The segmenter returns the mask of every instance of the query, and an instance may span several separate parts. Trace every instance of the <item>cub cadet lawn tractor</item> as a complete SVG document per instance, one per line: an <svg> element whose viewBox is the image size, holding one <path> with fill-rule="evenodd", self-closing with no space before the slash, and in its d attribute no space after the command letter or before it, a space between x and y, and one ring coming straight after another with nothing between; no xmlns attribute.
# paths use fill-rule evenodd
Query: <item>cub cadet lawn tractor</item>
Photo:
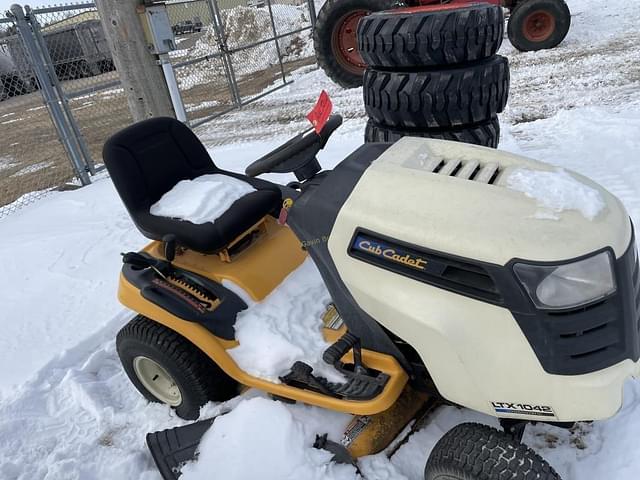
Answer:
<svg viewBox="0 0 640 480"><path fill-rule="evenodd" d="M346 88L353 88L362 85L362 76L369 59L379 55L399 59L399 63L388 67L406 67L402 58L419 53L429 61L424 66L456 63L453 59L461 56L465 44L472 45L467 61L472 63L474 54L472 50L486 43L493 45L494 50L486 56L493 54L501 43L504 28L502 12L498 17L494 10L476 10L479 5L487 4L505 7L510 13L507 28L509 40L518 50L527 51L554 48L565 38L570 28L571 18L570 12L564 0L327 0L319 11L314 29L314 46L318 64L333 81ZM364 36L358 29L363 28L361 20L371 14L383 11L390 15L378 16ZM425 18L434 14L440 14L430 21ZM372 52L362 50L374 47Z"/></svg>
<svg viewBox="0 0 640 480"><path fill-rule="evenodd" d="M448 402L499 418L504 432L479 424L460 424L445 435L432 452L425 469L425 479L559 479L549 464L519 442L527 422L544 422L560 426L610 417L621 407L624 380L640 373L640 279L633 225L619 200L595 183L573 172L567 175L601 199L600 210L591 218L578 210L554 209L552 217L540 214L537 199L508 186L514 172L556 172L550 165L492 149L439 140L405 137L395 143L366 143L329 171L322 171L316 156L342 121L334 115L319 132L309 130L248 166L245 176L218 169L194 134L180 122L166 118L147 119L116 134L105 144L104 159L116 188L138 229L153 241L140 252L125 253L119 288L119 301L139 314L118 333L117 349L128 377L148 400L170 404L182 418L194 419L205 402L235 397L240 386L261 389L277 401L300 402L355 415L340 444L319 436L317 444L344 461L383 450L415 418L413 431L423 425L436 402ZM256 302L261 302L309 255L319 270L332 299L323 318L325 339L331 344L322 358L344 376L344 382L330 382L299 361L278 381L268 381L241 370L227 351L237 345L233 323L247 304L227 286L232 282ZM179 181L206 174L229 175L255 187L212 223L199 224L150 214L149 207ZM215 419L147 435L147 442L164 479L177 478L181 463L194 458L200 438ZM298 180L283 187L254 177L269 172L293 172Z"/></svg>

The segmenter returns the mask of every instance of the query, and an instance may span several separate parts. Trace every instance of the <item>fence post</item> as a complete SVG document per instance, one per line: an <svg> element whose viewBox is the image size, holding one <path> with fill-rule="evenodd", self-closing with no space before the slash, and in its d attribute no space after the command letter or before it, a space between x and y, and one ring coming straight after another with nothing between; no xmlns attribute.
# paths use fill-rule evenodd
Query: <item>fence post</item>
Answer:
<svg viewBox="0 0 640 480"><path fill-rule="evenodd" d="M66 121L60 102L52 85L52 77L56 73L48 71L40 49L34 38L34 33L32 27L27 20L24 11L21 6L15 4L10 7L10 11L16 23L19 35L22 41L39 84L41 93L46 104L58 136L70 159L74 170L83 185L91 184L91 181L84 165L81 154L72 131Z"/></svg>
<svg viewBox="0 0 640 480"><path fill-rule="evenodd" d="M287 83L286 78L284 67L283 65L281 52L278 39L278 35L273 14L273 12L271 0L267 0L268 10L269 10L270 20L274 37L274 40L277 54L281 72L283 82L286 84Z"/></svg>
<svg viewBox="0 0 640 480"><path fill-rule="evenodd" d="M307 0L308 7L310 16L310 21L312 29L312 30L315 29L316 22L317 18L315 7L315 1L313 0Z"/></svg>
<svg viewBox="0 0 640 480"><path fill-rule="evenodd" d="M183 123L187 123L187 116L185 108L173 68L168 54L159 54L159 59L169 91L174 111L177 119Z"/></svg>
<svg viewBox="0 0 640 480"><path fill-rule="evenodd" d="M237 83L230 54L229 53L224 32L224 28L219 8L216 0L207 0L207 3L210 9L212 17L212 24L215 31L217 43L222 54L222 60L226 75L232 95L234 103L238 106L242 106L242 100Z"/></svg>
<svg viewBox="0 0 640 480"><path fill-rule="evenodd" d="M175 117L168 88L163 73L162 68L148 49L142 25L137 12L137 7L144 4L139 0L94 0L103 26L112 55L124 89L126 93L130 111L134 120L138 121L151 117L164 116Z"/></svg>
<svg viewBox="0 0 640 480"><path fill-rule="evenodd" d="M61 106L66 117L67 123L71 129L75 140L82 156L85 168L94 176L96 172L92 157L87 146L84 138L78 126L74 116L70 108L66 94L60 83L55 67L55 65L51 57L40 28L39 22L35 14L33 14L30 7L26 6L27 19L31 26L34 38L38 46L50 75L52 85L59 99Z"/></svg>

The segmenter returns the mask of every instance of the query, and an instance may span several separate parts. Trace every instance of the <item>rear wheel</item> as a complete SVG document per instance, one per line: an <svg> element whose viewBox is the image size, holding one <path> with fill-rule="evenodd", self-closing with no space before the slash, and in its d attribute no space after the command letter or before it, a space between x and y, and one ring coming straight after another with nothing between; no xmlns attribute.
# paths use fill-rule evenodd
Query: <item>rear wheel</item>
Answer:
<svg viewBox="0 0 640 480"><path fill-rule="evenodd" d="M366 65L358 52L357 43L357 28L359 20L371 13L392 8L397 4L397 0L327 0L321 9L318 15L313 36L314 46L318 64L333 81L345 88L354 88L362 85L362 78Z"/></svg>
<svg viewBox="0 0 640 480"><path fill-rule="evenodd" d="M196 419L199 415L200 408L209 401L222 401L230 399L237 394L237 383L222 371L214 362L195 346L174 331L154 321L139 315L119 331L116 342L117 351L125 371L131 381L144 397L153 402L165 403L176 410L177 415L185 419Z"/></svg>
<svg viewBox="0 0 640 480"><path fill-rule="evenodd" d="M525 0L520 2L512 9L507 27L509 39L516 49L523 51L532 51L553 48L563 41L569 31L571 20L570 10L564 0Z"/></svg>
<svg viewBox="0 0 640 480"><path fill-rule="evenodd" d="M547 462L532 450L509 435L488 426L474 423L466 423L454 427L440 439L430 454L425 470L424 480L561 480L559 476Z"/></svg>

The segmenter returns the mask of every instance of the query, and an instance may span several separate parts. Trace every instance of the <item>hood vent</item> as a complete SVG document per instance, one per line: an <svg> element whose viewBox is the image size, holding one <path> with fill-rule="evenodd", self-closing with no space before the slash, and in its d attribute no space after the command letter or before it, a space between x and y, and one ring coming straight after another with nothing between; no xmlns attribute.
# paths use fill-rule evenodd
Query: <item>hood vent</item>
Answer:
<svg viewBox="0 0 640 480"><path fill-rule="evenodd" d="M462 161L458 159L446 159L434 158L426 161L423 168L425 171L441 175L450 176L462 179L493 185L501 171L498 163L487 163L483 164L475 160Z"/></svg>

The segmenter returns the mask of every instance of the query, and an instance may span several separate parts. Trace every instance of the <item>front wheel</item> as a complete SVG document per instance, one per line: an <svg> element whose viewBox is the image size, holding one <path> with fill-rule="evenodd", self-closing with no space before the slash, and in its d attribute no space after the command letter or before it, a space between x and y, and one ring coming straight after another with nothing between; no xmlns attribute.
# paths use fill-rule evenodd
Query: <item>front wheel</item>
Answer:
<svg viewBox="0 0 640 480"><path fill-rule="evenodd" d="M424 480L518 480L522 479L533 480L562 480L549 464L531 449L516 440L512 436L488 426L474 423L466 423L454 427L440 439L430 454L425 470Z"/></svg>
<svg viewBox="0 0 640 480"><path fill-rule="evenodd" d="M521 51L531 51L554 48L565 39L570 27L571 17L569 9L564 0L520 0L512 10L509 18L507 30L509 39L515 48Z"/></svg>
<svg viewBox="0 0 640 480"><path fill-rule="evenodd" d="M327 0L320 10L317 19L313 35L314 47L318 64L334 82L345 88L355 88L362 85L362 78L366 65L358 50L357 43L357 28L359 20L373 12L387 10L399 4L396 0Z"/></svg>
<svg viewBox="0 0 640 480"><path fill-rule="evenodd" d="M153 402L164 403L174 408L179 417L190 420L198 418L201 407L209 401L222 401L230 399L237 394L238 388L237 383L227 375L206 355L181 335L159 323L139 315L122 328L117 336L116 343L117 351L127 376L144 397Z"/></svg>

